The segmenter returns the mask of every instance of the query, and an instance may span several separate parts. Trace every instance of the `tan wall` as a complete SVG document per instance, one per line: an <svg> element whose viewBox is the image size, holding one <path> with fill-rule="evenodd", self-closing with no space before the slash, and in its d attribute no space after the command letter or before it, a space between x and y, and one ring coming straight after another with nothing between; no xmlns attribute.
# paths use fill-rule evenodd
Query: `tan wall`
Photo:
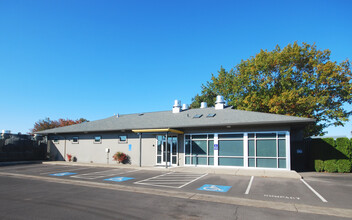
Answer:
<svg viewBox="0 0 352 220"><path fill-rule="evenodd" d="M71 154L72 156L77 158L77 162L90 163L96 163L111 164L116 163L111 156L119 151L125 153L130 157L130 161L132 165L139 165L140 159L140 144L139 135L132 133L110 133L106 134L86 134L51 136L52 140L56 137L59 137L59 142L55 143L51 141L51 153L54 159L59 160L61 154L67 161L67 154ZM156 157L156 141L155 136L143 134L142 145L142 166L151 166L155 165ZM128 137L127 143L123 143L119 142L119 135L127 135ZM94 143L94 136L101 136L102 140L101 143ZM77 136L79 139L78 143L73 143L72 138ZM106 153L106 148L110 148L110 153ZM131 145L131 151L129 151L129 145Z"/></svg>

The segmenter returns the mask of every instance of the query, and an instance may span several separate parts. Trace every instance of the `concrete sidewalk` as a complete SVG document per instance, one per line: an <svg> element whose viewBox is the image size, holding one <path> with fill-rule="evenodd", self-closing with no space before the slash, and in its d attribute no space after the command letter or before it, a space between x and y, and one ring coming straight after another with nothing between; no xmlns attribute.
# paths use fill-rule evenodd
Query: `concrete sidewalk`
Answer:
<svg viewBox="0 0 352 220"><path fill-rule="evenodd" d="M302 177L295 171L282 170L264 169L254 168L256 169L235 168L213 167L170 167L166 168L163 166L158 166L150 167L152 166L144 167L140 167L135 165L121 164L110 164L88 163L71 162L61 161L19 161L17 162L0 162L0 166L12 165L21 164L41 164L60 165L83 166L97 167L120 168L129 168L143 170L155 170L168 172L172 171L179 172L204 173L223 174L227 175L242 176L270 177L281 178L301 179Z"/></svg>
<svg viewBox="0 0 352 220"><path fill-rule="evenodd" d="M295 171L282 170L264 169L257 169L259 168L253 169L238 168L208 167L172 167L166 168L162 166L148 167L141 167L133 165L123 164L101 164L95 163L91 164L75 162L55 161L46 161L42 164L62 165L83 166L99 167L120 168L130 168L142 170L156 170L168 172L171 171L180 172L203 173L223 174L227 175L242 176L270 177L281 178L302 179L302 177Z"/></svg>

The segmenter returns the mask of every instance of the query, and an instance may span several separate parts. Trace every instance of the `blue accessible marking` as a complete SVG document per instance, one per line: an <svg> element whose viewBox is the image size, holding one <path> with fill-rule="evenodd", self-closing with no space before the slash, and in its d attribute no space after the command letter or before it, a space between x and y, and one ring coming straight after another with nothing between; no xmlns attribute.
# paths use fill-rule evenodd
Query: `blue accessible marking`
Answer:
<svg viewBox="0 0 352 220"><path fill-rule="evenodd" d="M206 184L196 190L200 190L207 191L220 192L226 192L233 186L229 186L215 185Z"/></svg>
<svg viewBox="0 0 352 220"><path fill-rule="evenodd" d="M111 177L113 178L103 179L106 181L110 181L121 182L133 179L135 178L127 177Z"/></svg>
<svg viewBox="0 0 352 220"><path fill-rule="evenodd" d="M49 174L52 176L64 176L77 174L78 173L67 172L63 172L64 173Z"/></svg>

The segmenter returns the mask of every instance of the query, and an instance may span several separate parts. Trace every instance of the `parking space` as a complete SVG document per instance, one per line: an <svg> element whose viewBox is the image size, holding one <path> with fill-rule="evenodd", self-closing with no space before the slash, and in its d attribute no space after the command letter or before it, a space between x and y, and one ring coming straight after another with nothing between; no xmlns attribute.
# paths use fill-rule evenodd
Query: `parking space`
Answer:
<svg viewBox="0 0 352 220"><path fill-rule="evenodd" d="M352 185L347 179L336 187L336 183L331 182L334 179L312 178L306 177L304 181L297 179L275 178L271 178L248 176L238 176L219 174L196 173L186 172L170 172L170 170L147 170L132 168L115 168L59 165L61 166L36 164L34 165L24 165L8 167L2 167L1 172L13 173L48 177L55 178L64 178L74 180L86 181L122 185L127 185L137 187L158 188L168 190L176 190L182 192L186 192L234 197L277 202L293 203L348 208L352 207L349 201L352 190Z"/></svg>

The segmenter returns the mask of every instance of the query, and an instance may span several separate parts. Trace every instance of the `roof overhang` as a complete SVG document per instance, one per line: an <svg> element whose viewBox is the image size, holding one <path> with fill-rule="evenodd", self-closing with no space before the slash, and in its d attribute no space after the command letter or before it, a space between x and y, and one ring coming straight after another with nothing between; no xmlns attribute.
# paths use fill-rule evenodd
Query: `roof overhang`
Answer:
<svg viewBox="0 0 352 220"><path fill-rule="evenodd" d="M132 130L132 132L137 133L150 133L167 132L179 134L184 134L184 132L179 130L168 128L161 128L159 129L140 129Z"/></svg>

